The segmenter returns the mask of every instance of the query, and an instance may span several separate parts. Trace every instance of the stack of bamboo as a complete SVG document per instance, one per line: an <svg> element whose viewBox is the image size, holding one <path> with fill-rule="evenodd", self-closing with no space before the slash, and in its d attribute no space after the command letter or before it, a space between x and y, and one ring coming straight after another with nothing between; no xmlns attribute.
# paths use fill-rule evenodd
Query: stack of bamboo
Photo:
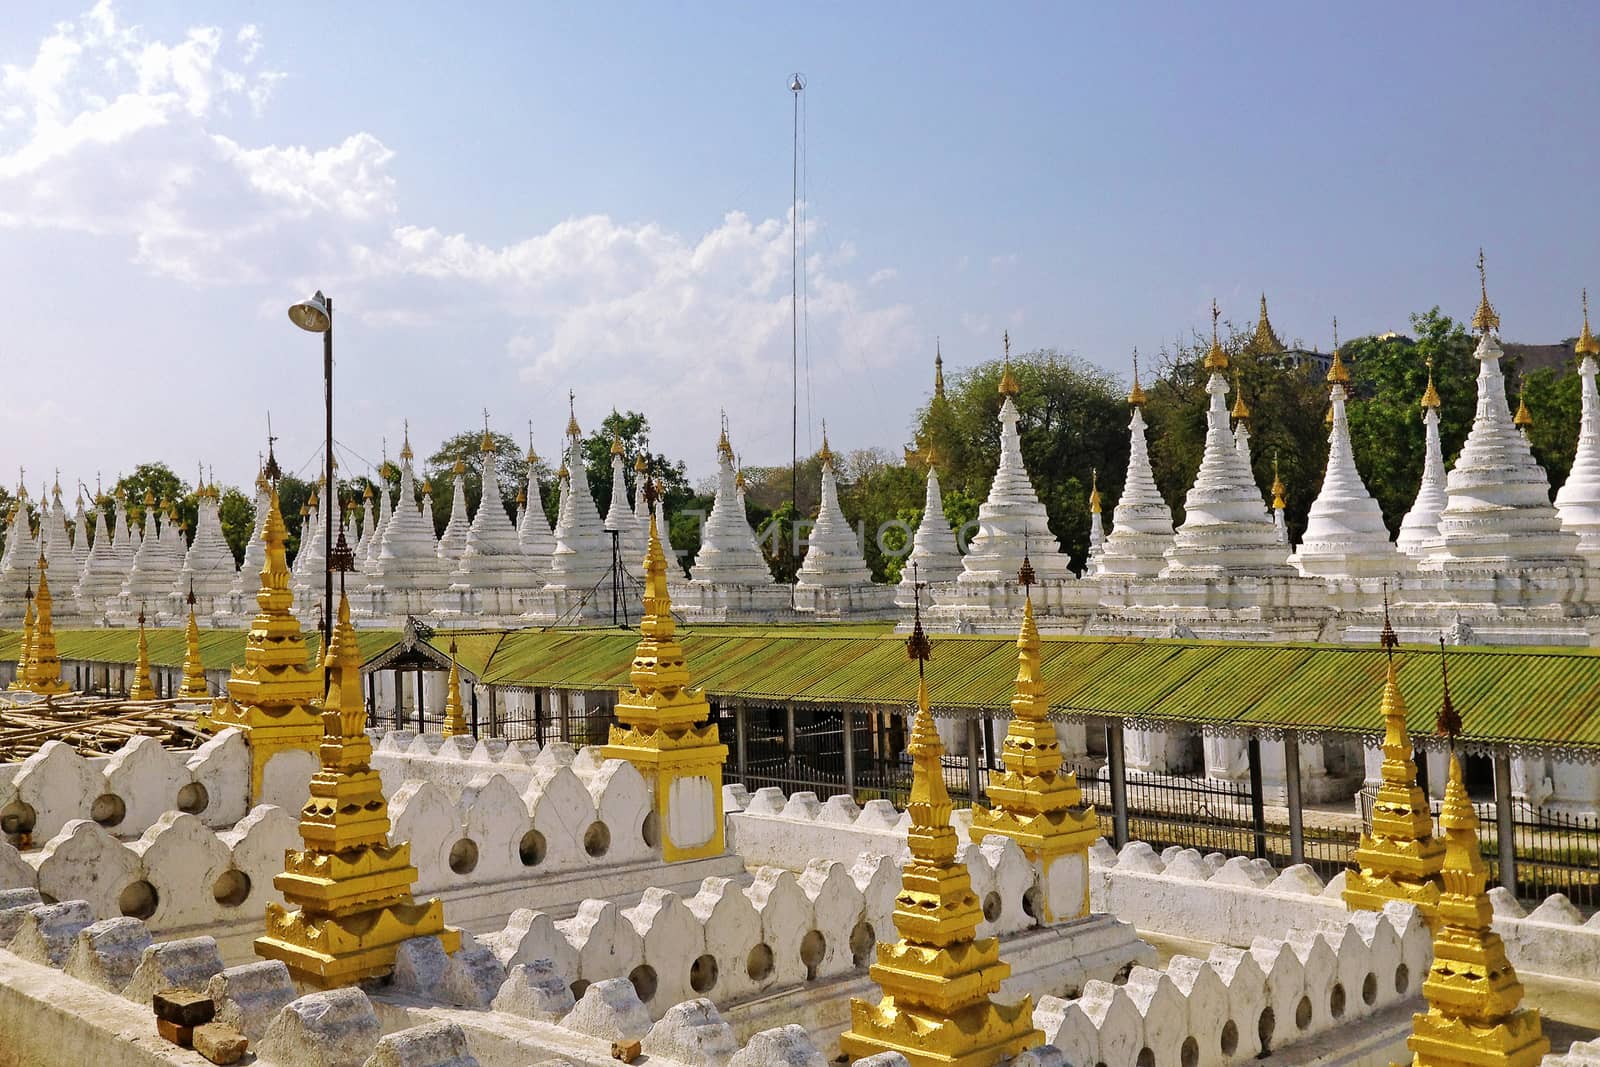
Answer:
<svg viewBox="0 0 1600 1067"><path fill-rule="evenodd" d="M195 723L197 709L192 701L163 700L134 702L116 698L69 697L26 703L0 702L0 762L20 761L38 750L46 741L59 740L71 745L84 755L113 753L133 737L142 735L156 737L166 748L193 749L206 739Z"/></svg>

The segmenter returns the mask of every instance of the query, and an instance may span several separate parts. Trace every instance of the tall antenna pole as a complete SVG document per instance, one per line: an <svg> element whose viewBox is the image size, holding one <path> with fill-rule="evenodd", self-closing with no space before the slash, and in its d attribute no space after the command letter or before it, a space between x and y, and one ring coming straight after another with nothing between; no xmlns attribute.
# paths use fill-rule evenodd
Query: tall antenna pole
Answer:
<svg viewBox="0 0 1600 1067"><path fill-rule="evenodd" d="M791 537L795 540L794 550L798 552L798 308L798 175L799 98L805 86L804 77L798 72L793 74L789 86L793 96L794 111L793 124L791 220L792 254L792 274L791 303L792 338L791 376L792 386L791 455L792 465L791 499L792 521Z"/></svg>

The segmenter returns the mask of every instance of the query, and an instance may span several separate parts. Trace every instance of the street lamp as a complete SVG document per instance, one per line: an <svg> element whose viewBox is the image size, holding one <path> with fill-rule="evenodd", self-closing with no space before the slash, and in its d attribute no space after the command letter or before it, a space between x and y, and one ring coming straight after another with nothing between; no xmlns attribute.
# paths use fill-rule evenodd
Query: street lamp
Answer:
<svg viewBox="0 0 1600 1067"><path fill-rule="evenodd" d="M333 605L334 543L333 530L337 496L334 478L332 375L332 327L333 301L319 290L312 297L288 307L288 316L294 324L307 331L323 334L325 403L325 499L321 502L325 529L324 543L326 560L322 614L323 650L325 654L333 629L332 615Z"/></svg>

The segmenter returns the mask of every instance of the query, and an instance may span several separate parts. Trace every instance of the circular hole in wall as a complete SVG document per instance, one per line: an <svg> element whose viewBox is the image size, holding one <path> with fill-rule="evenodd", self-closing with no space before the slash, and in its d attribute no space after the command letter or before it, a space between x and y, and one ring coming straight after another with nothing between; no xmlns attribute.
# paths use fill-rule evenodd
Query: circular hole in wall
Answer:
<svg viewBox="0 0 1600 1067"><path fill-rule="evenodd" d="M642 964L633 968L628 977L641 1001L648 1004L656 995L658 984L658 978L655 969L647 964Z"/></svg>
<svg viewBox="0 0 1600 1067"><path fill-rule="evenodd" d="M1361 996L1365 1005L1370 1006L1375 1004L1377 996L1377 975L1369 971L1363 979Z"/></svg>
<svg viewBox="0 0 1600 1067"><path fill-rule="evenodd" d="M1136 1067L1156 1067L1156 1062L1154 1052L1149 1047L1145 1047L1140 1050L1136 1060Z"/></svg>
<svg viewBox="0 0 1600 1067"><path fill-rule="evenodd" d="M142 880L129 883L119 895L118 905L122 915L139 919L149 919L155 912L159 896L153 885L147 881Z"/></svg>
<svg viewBox="0 0 1600 1067"><path fill-rule="evenodd" d="M590 824L584 835L584 847L587 854L593 858L601 858L609 851L610 843L610 832L608 827L602 822L597 821Z"/></svg>
<svg viewBox="0 0 1600 1067"><path fill-rule="evenodd" d="M239 870L230 868L222 873L213 885L212 890L214 898L218 904L227 907L237 907L247 899L251 886L249 877Z"/></svg>
<svg viewBox="0 0 1600 1067"><path fill-rule="evenodd" d="M860 969L866 967L871 961L876 941L875 933L871 925L863 920L855 924L850 936L849 944L851 951L853 968Z"/></svg>
<svg viewBox="0 0 1600 1067"><path fill-rule="evenodd" d="M1313 1006L1309 996L1302 996L1296 1007L1295 1016L1295 1022L1298 1029L1302 1031L1308 1029L1312 1021L1313 1013Z"/></svg>
<svg viewBox="0 0 1600 1067"><path fill-rule="evenodd" d="M1330 1013L1335 1020L1342 1019L1346 1009L1346 993L1342 983L1335 983L1330 993L1329 1003Z"/></svg>
<svg viewBox="0 0 1600 1067"><path fill-rule="evenodd" d="M752 948L747 958L747 975L753 981L761 982L769 978L772 974L774 961L773 953L770 947L764 943L760 943Z"/></svg>
<svg viewBox="0 0 1600 1067"><path fill-rule="evenodd" d="M1232 1057L1238 1049L1238 1027L1232 1019L1226 1021L1221 1031L1219 1044L1221 1053L1227 1057Z"/></svg>
<svg viewBox="0 0 1600 1067"><path fill-rule="evenodd" d="M1043 894L1041 888L1037 886L1032 886L1024 894L1022 904L1026 915L1037 922L1041 922L1044 910L1043 905Z"/></svg>
<svg viewBox="0 0 1600 1067"><path fill-rule="evenodd" d="M1198 1067L1199 1057L1199 1046L1197 1041L1192 1035L1184 1040L1180 1050L1180 1067Z"/></svg>
<svg viewBox="0 0 1600 1067"><path fill-rule="evenodd" d="M704 995L715 987L718 977L718 965L715 957L709 954L703 954L694 960L690 969L690 984L693 991Z"/></svg>
<svg viewBox="0 0 1600 1067"><path fill-rule="evenodd" d="M470 874L477 865L479 853L476 843L469 838L463 838L458 840L451 846L448 863L451 870L458 875Z"/></svg>
<svg viewBox="0 0 1600 1067"><path fill-rule="evenodd" d="M571 990L575 1000L581 1000L590 983L585 980L579 979L571 983Z"/></svg>
<svg viewBox="0 0 1600 1067"><path fill-rule="evenodd" d="M656 813L652 811L644 818L641 828L642 839L648 848L655 849L659 844L659 821Z"/></svg>
<svg viewBox="0 0 1600 1067"><path fill-rule="evenodd" d="M820 965L826 952L826 937L819 931L814 929L809 931L803 938L800 947L800 958L806 969L808 981L816 979Z"/></svg>
<svg viewBox="0 0 1600 1067"><path fill-rule="evenodd" d="M1272 1036L1275 1028L1275 1016L1272 1008L1268 1007L1262 1010L1258 1019L1258 1040L1260 1051L1263 1056L1270 1053Z"/></svg>
<svg viewBox="0 0 1600 1067"><path fill-rule="evenodd" d="M36 813L34 808L25 802L14 800L0 812L0 830L9 835L32 833L36 823Z"/></svg>
<svg viewBox="0 0 1600 1067"><path fill-rule="evenodd" d="M523 866L532 867L539 865L545 858L547 849L546 840L543 834L536 830L529 830L522 837L519 843L519 856Z"/></svg>
<svg viewBox="0 0 1600 1067"><path fill-rule="evenodd" d="M1407 965L1403 963L1396 967L1394 982L1394 987L1397 994L1404 994L1407 990L1409 986L1409 969Z"/></svg>
<svg viewBox="0 0 1600 1067"><path fill-rule="evenodd" d="M180 788L177 794L176 806L180 811L191 814L199 814L205 810L210 802L208 792L204 785L198 782L191 782Z"/></svg>
<svg viewBox="0 0 1600 1067"><path fill-rule="evenodd" d="M125 803L118 795L109 793L99 795L92 803L90 813L92 820L103 827L115 827L124 820L126 813Z"/></svg>
<svg viewBox="0 0 1600 1067"><path fill-rule="evenodd" d="M1002 909L1002 900L998 891L991 891L983 897L982 908L985 921L992 923L999 919Z"/></svg>

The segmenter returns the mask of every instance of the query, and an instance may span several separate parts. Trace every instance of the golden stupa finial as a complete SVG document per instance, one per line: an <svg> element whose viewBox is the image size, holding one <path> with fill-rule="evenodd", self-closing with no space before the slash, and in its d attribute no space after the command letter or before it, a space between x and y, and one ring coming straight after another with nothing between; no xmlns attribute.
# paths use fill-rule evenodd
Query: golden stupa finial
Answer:
<svg viewBox="0 0 1600 1067"><path fill-rule="evenodd" d="M822 466L831 470L833 466L834 455L829 445L826 423L825 419L821 420L822 444L817 456Z"/></svg>
<svg viewBox="0 0 1600 1067"><path fill-rule="evenodd" d="M463 712L456 642L452 637L449 647L450 663L442 727L442 734L445 738L468 735L470 731Z"/></svg>
<svg viewBox="0 0 1600 1067"><path fill-rule="evenodd" d="M1089 506L1091 514L1100 514L1102 510L1102 505L1100 493L1098 489L1097 468L1091 468L1091 491L1089 495Z"/></svg>
<svg viewBox="0 0 1600 1067"><path fill-rule="evenodd" d="M1485 263L1483 251L1480 246L1477 265L1480 276L1480 302L1471 320L1471 324L1476 331L1485 335L1491 332L1498 332L1501 324L1500 318L1487 297Z"/></svg>
<svg viewBox="0 0 1600 1067"><path fill-rule="evenodd" d="M29 691L50 697L70 691L70 685L61 677L61 669L52 622L52 598L47 575L48 563L42 548L37 562L38 574L38 589L32 600L35 611L34 627L27 658L27 687Z"/></svg>
<svg viewBox="0 0 1600 1067"><path fill-rule="evenodd" d="M725 846L721 800L721 773L729 748L720 742L703 689L693 687L682 644L676 634L667 576L667 563L656 513L661 488L647 480L640 490L649 514L644 570L643 613L629 680L614 708L619 723L612 726L602 757L626 759L637 768L650 786L660 839L661 859L669 863L721 854ZM696 813L707 821L678 818L672 808L677 804L705 805ZM697 779L708 791L674 789L674 782Z"/></svg>
<svg viewBox="0 0 1600 1067"><path fill-rule="evenodd" d="M939 400L945 399L945 384L942 363L942 354L940 340L936 335L935 379L934 392L934 399Z"/></svg>
<svg viewBox="0 0 1600 1067"><path fill-rule="evenodd" d="M403 463L408 463L415 457L409 439L409 419L403 421L403 443L402 448L399 454L400 458Z"/></svg>
<svg viewBox="0 0 1600 1067"><path fill-rule="evenodd" d="M191 577L187 598L188 611L185 633L185 656L182 667L182 678L178 694L180 698L203 699L210 696L201 656L198 625L195 605L196 601Z"/></svg>
<svg viewBox="0 0 1600 1067"><path fill-rule="evenodd" d="M1435 385L1433 373L1434 357L1430 356L1425 359L1427 371L1427 384L1420 405L1425 409L1431 409L1438 410L1441 406L1441 400Z"/></svg>
<svg viewBox="0 0 1600 1067"><path fill-rule="evenodd" d="M1587 304L1587 292L1586 287L1582 293L1582 305L1583 323L1581 332L1574 348L1575 354L1581 357L1589 357L1600 356L1600 344L1591 333L1589 322Z"/></svg>
<svg viewBox="0 0 1600 1067"><path fill-rule="evenodd" d="M463 460L459 458L452 464L452 474L457 477L463 477L466 471L466 466Z"/></svg>
<svg viewBox="0 0 1600 1067"><path fill-rule="evenodd" d="M569 389L569 421L567 425L566 433L569 438L575 439L581 436L581 430L575 416L575 392Z"/></svg>
<svg viewBox="0 0 1600 1067"><path fill-rule="evenodd" d="M1004 358L1002 375L999 382L998 393L1004 397L1014 397L1019 394L1020 388L1011 368L1009 352L1009 331L1005 330L1003 334Z"/></svg>
<svg viewBox="0 0 1600 1067"><path fill-rule="evenodd" d="M1235 401L1230 413L1231 417L1237 422L1248 422L1251 416L1251 410L1244 398L1238 368L1234 368L1233 382L1234 386Z"/></svg>
<svg viewBox="0 0 1600 1067"><path fill-rule="evenodd" d="M431 479L425 478L422 485L422 489L424 497L431 497L433 492L432 488Z"/></svg>
<svg viewBox="0 0 1600 1067"><path fill-rule="evenodd" d="M879 941L870 974L882 990L881 1000L851 999L851 1028L840 1037L841 1050L853 1060L886 1051L898 1052L917 1067L945 1064L974 1065L996 1063L1043 1043L1043 1033L1033 1027L1030 996L1002 1004L991 999L1011 970L1000 958L998 938L974 936L983 914L966 865L957 858L959 841L951 822L953 805L944 780L942 761L944 748L932 718L926 671L932 648L920 621L920 586L914 569L914 627L905 647L918 668L916 705L907 750L913 766L907 839L911 858L903 869L893 919L899 939Z"/></svg>
<svg viewBox="0 0 1600 1067"><path fill-rule="evenodd" d="M1500 936L1492 930L1493 908L1487 892L1488 875L1479 838L1479 819L1465 787L1461 760L1454 741L1460 730L1460 718L1450 708L1448 773L1438 821L1444 840L1440 890L1434 915L1433 958L1421 989L1429 1010L1413 1015L1413 1032L1407 1043L1420 1065L1470 1063L1496 1067L1536 1067L1550 1049L1537 1009L1522 1008L1523 990ZM1441 669L1444 648L1441 636Z"/></svg>
<svg viewBox="0 0 1600 1067"><path fill-rule="evenodd" d="M1212 343L1202 362L1203 369L1209 372L1216 373L1226 371L1229 367L1229 357L1221 345L1218 332L1218 322L1220 315L1217 303L1213 298L1211 311L1212 323Z"/></svg>
<svg viewBox="0 0 1600 1067"><path fill-rule="evenodd" d="M648 463L645 450L642 446L640 450L636 455L635 460L633 465L636 475L643 474L648 471Z"/></svg>
<svg viewBox="0 0 1600 1067"><path fill-rule="evenodd" d="M725 458L731 462L734 455L728 432L728 419L724 408L719 413L719 438L717 444L717 449L719 456Z"/></svg>
<svg viewBox="0 0 1600 1067"><path fill-rule="evenodd" d="M625 454L625 450L618 434L613 432L610 445L610 454L614 456L621 456Z"/></svg>
<svg viewBox="0 0 1600 1067"><path fill-rule="evenodd" d="M1265 356L1285 351L1285 346L1276 334L1269 320L1265 292L1260 295L1260 308L1258 322L1251 338L1244 348L1246 354L1254 356Z"/></svg>
<svg viewBox="0 0 1600 1067"><path fill-rule="evenodd" d="M1133 378L1132 385L1127 398L1129 405L1133 407L1142 407L1147 401L1147 396L1140 383L1138 363L1138 354L1136 346L1133 350Z"/></svg>
<svg viewBox="0 0 1600 1067"><path fill-rule="evenodd" d="M1329 369L1326 378L1327 384L1331 387L1335 385L1348 386L1351 376L1348 369L1343 362L1339 346L1337 320L1336 316L1333 320L1333 350Z"/></svg>
<svg viewBox="0 0 1600 1067"><path fill-rule="evenodd" d="M488 455L495 454L498 450L489 428L489 414L486 408L483 412L484 422L484 429L480 441L480 454Z"/></svg>
<svg viewBox="0 0 1600 1067"><path fill-rule="evenodd" d="M1525 397L1526 387L1526 378L1522 377L1519 381L1519 404L1513 419L1514 425L1526 431L1534 422L1531 412L1527 406Z"/></svg>
<svg viewBox="0 0 1600 1067"><path fill-rule="evenodd" d="M1272 505L1274 510L1283 511L1286 507L1285 499L1286 487L1282 481L1279 469L1279 460L1277 450L1274 448L1273 464L1274 478L1271 488L1273 498Z"/></svg>
<svg viewBox="0 0 1600 1067"><path fill-rule="evenodd" d="M142 606L136 620L139 628L136 664L133 680L128 691L128 699L134 701L145 701L157 699L158 695L152 682L146 627L146 617Z"/></svg>

